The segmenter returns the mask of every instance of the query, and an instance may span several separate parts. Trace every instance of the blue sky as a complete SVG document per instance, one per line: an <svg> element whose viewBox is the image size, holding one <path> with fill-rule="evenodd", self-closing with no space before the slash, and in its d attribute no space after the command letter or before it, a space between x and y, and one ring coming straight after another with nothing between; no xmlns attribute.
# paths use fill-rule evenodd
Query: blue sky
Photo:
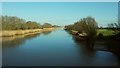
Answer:
<svg viewBox="0 0 120 68"><path fill-rule="evenodd" d="M52 24L59 25L66 25L71 24L79 20L84 17L91 16L95 18L99 26L107 26L108 23L111 23L115 21L118 15L118 3L116 2L3 2L2 5L2 14L5 15L12 16L16 16L24 19L28 21L28 20L32 21L36 21L42 24L47 22Z"/></svg>
<svg viewBox="0 0 120 68"><path fill-rule="evenodd" d="M120 0L0 0L3 2L118 2Z"/></svg>

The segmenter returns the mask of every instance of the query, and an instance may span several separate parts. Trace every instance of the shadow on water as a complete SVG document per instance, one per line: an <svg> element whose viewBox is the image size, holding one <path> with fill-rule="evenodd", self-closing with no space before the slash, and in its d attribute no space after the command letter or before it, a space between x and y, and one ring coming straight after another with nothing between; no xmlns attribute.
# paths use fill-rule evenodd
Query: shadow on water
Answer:
<svg viewBox="0 0 120 68"><path fill-rule="evenodd" d="M114 36L103 38L105 39L101 38L103 39L93 39L87 38L83 40L84 39L76 35L72 35L72 37L75 43L81 47L82 47L82 50L83 48L86 55L94 53L96 51L103 51L110 52L117 56L119 61L119 66L120 64L120 39L118 39L118 36L114 37L116 36L112 37Z"/></svg>
<svg viewBox="0 0 120 68"><path fill-rule="evenodd" d="M31 35L20 38L15 38L13 42L13 40L3 41L4 45L3 52L3 65L45 65L63 65L82 66L86 65L89 66L99 66L101 65L106 66L108 65L113 66L118 65L118 61L117 57L110 52L100 51L96 51L96 43L95 43L94 47L92 42L91 44L91 40L85 41L87 40L81 40L76 34L75 36L64 32L63 30L58 30L60 31L56 31L51 34L51 32L44 32L39 34Z"/></svg>
<svg viewBox="0 0 120 68"><path fill-rule="evenodd" d="M119 42L120 40L110 39L98 39L100 40L96 39L93 39L87 38L83 40L84 39L76 35L72 35L72 37L75 43L81 46L85 46L83 47L87 50L94 51L94 50L99 51L108 51L114 53L120 57L120 43Z"/></svg>
<svg viewBox="0 0 120 68"><path fill-rule="evenodd" d="M7 48L14 47L18 47L18 46L23 44L27 41L25 40L30 40L39 36L42 34L44 35L48 35L53 31L45 31L41 33L39 33L28 35L23 35L11 37L6 37L2 38L2 48Z"/></svg>
<svg viewBox="0 0 120 68"><path fill-rule="evenodd" d="M120 39L114 37L113 39L108 39L104 41L107 41L103 44L108 46L106 46L108 50L109 51L113 53L118 56L119 60L119 65L120 63ZM119 37L120 37L120 36L119 35Z"/></svg>
<svg viewBox="0 0 120 68"><path fill-rule="evenodd" d="M86 56L90 56L88 57L92 56L90 57L94 56L95 52L94 47L94 41L91 39L85 39L84 37L80 37L77 35L73 35L68 31L66 31L68 34L72 36L73 41L77 44L80 49L80 53L81 51L83 55L84 54Z"/></svg>
<svg viewBox="0 0 120 68"><path fill-rule="evenodd" d="M75 43L81 47L83 48L80 48L88 54L90 54L90 52L94 52L94 41L93 41L90 39L88 39L84 40L76 35L73 35L72 37Z"/></svg>
<svg viewBox="0 0 120 68"><path fill-rule="evenodd" d="M102 41L104 43L101 45L106 46L107 51L111 52L118 56L119 60L120 58L120 33L117 34L112 36L105 36L104 38L104 36L100 38L99 37L95 40L100 41Z"/></svg>
<svg viewBox="0 0 120 68"><path fill-rule="evenodd" d="M116 40L117 41L113 40L110 40L105 43L107 46L108 44L107 48L109 51L117 55L119 59L119 66L120 64L120 41Z"/></svg>
<svg viewBox="0 0 120 68"><path fill-rule="evenodd" d="M103 40L99 42L98 40L96 40L94 41L94 40L88 38L86 39L84 41L83 38L78 37L77 35L72 35L72 38L73 38L74 42L78 45L78 47L80 47L80 52L82 52L82 54L84 54L84 57L86 57L88 59L88 62L89 62L89 60L95 61L94 60L97 61L99 58L95 57L99 55L99 56L102 55L105 56L105 55L108 55L108 56L105 57L108 57L108 58L105 58L106 59L102 58L102 56L100 57L101 59L100 61L104 61L104 60L110 60L108 59L109 57L108 56L109 56L109 54L111 54L110 56L112 55L112 56L114 55L114 58L111 59L111 60L115 60L114 58L115 58L115 56L118 57L118 65L120 65L120 56L119 56L120 49L119 48L120 48L120 46L118 46L120 44L117 41L114 40L114 41L112 40L110 41L110 40L109 41L105 41ZM101 63L98 63L98 64L101 64ZM113 45L115 45L114 47ZM106 49L108 49L106 50ZM112 54L114 54L112 55ZM104 41L104 42L103 41ZM116 54L117 53L117 54ZM97 58L97 59L96 58ZM103 59L104 59L104 60ZM111 62L112 62L112 61ZM97 63L96 63L97 64Z"/></svg>
<svg viewBox="0 0 120 68"><path fill-rule="evenodd" d="M29 40L35 38L41 34L39 33L35 34L25 36L21 35L22 36L9 37L2 38L2 46L3 48L16 47L25 43L26 40Z"/></svg>

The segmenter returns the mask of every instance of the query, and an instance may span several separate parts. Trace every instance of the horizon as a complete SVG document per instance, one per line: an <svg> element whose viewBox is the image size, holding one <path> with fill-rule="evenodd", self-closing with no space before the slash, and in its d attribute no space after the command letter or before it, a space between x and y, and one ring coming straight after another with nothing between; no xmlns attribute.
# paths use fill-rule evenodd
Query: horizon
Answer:
<svg viewBox="0 0 120 68"><path fill-rule="evenodd" d="M54 25L58 25L62 26L71 24L75 23L75 22L80 20L82 18L89 16L91 16L96 19L96 21L98 24L98 26L107 27L107 24L111 23L116 22L117 18L116 20L118 13L118 2L48 2L50 3L46 2L31 2L33 3L29 2L3 2L2 5L2 9L3 7L2 11L5 11L2 13L4 17L5 15L10 16L16 16L20 18L25 19L27 21L35 21L41 24L45 23L49 23ZM13 10L15 11L10 11Z"/></svg>

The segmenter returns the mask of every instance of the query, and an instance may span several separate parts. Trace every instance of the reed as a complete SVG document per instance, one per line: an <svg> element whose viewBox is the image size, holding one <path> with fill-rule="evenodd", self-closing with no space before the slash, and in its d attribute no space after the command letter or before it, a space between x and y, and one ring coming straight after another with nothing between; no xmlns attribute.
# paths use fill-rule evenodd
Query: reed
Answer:
<svg viewBox="0 0 120 68"><path fill-rule="evenodd" d="M57 28L44 28L42 29L36 29L24 30L8 30L0 31L0 37L9 37L18 35L31 34L45 31L50 31L55 29Z"/></svg>

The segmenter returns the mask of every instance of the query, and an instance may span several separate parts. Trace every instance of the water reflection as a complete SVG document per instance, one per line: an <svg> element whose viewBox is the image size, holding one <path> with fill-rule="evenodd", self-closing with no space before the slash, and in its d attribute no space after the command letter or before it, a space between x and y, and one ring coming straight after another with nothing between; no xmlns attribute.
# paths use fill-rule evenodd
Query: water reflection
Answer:
<svg viewBox="0 0 120 68"><path fill-rule="evenodd" d="M49 32L44 32L40 34L32 35L24 37L18 40L20 41L19 44L20 47L18 47L8 48L4 46L3 51L3 65L12 65L12 66L16 65L21 66L19 65L39 66L101 66L99 65L110 66L108 65L113 66L118 65L118 60L115 55L110 52L100 51L96 51L95 49L96 43L92 48L90 45L90 48L88 42L86 45L86 41L81 40L80 38L76 36L70 35L63 30L57 30L59 31ZM6 46L11 45L10 47L12 47L18 39L17 39L13 41L8 41L12 43L10 44L7 44L7 40L6 42L3 42L5 46L6 44L8 45ZM15 45L18 46L18 44Z"/></svg>
<svg viewBox="0 0 120 68"><path fill-rule="evenodd" d="M47 35L51 33L53 31L44 31L41 33L39 33L27 35L22 35L11 37L6 37L2 38L2 48L8 48L13 47L17 47L23 44L28 40L30 40L39 36L41 35L39 34L42 34Z"/></svg>
<svg viewBox="0 0 120 68"><path fill-rule="evenodd" d="M100 40L96 39L92 39L88 38L84 39L83 38L76 35L72 35L72 37L74 41L76 44L81 46L82 44L87 50L94 51L92 50L101 51L108 51L108 49L106 45L109 45L104 43L108 42L105 40L98 39ZM112 43L112 45L113 45L113 44Z"/></svg>
<svg viewBox="0 0 120 68"><path fill-rule="evenodd" d="M45 35L49 35L52 31L43 31L42 33Z"/></svg>
<svg viewBox="0 0 120 68"><path fill-rule="evenodd" d="M77 45L79 45L81 51L79 51L84 53L82 54L89 56L89 57L94 55L94 51L95 53L94 48L94 44L90 42L92 41L88 40L81 40L81 38L76 35L73 35L72 37L74 41Z"/></svg>
<svg viewBox="0 0 120 68"><path fill-rule="evenodd" d="M83 55L84 59L88 62L87 63L89 63L88 65L110 65L108 64L115 65L119 65L120 63L118 59L119 58L115 58L118 57L113 54L113 53L106 51L103 50L105 49L98 49L97 51L96 47L98 46L98 48L100 44L98 43L94 43L96 42L91 39L87 39L83 40L82 38L77 36L78 35L72 35L72 38L76 44L77 44L80 49L78 50L80 50L79 53ZM108 61L111 60L111 62ZM85 64L86 62L84 60Z"/></svg>
<svg viewBox="0 0 120 68"><path fill-rule="evenodd" d="M29 40L35 38L40 35L40 33L36 33L38 34L34 34L25 36L24 35L12 37L6 37L2 38L2 47L5 48L16 47L25 43L26 40Z"/></svg>
<svg viewBox="0 0 120 68"><path fill-rule="evenodd" d="M114 40L110 39L112 40L107 40L105 43L105 45L110 45L106 47L108 48L107 49L111 52L117 55L119 58L120 60L120 40Z"/></svg>

